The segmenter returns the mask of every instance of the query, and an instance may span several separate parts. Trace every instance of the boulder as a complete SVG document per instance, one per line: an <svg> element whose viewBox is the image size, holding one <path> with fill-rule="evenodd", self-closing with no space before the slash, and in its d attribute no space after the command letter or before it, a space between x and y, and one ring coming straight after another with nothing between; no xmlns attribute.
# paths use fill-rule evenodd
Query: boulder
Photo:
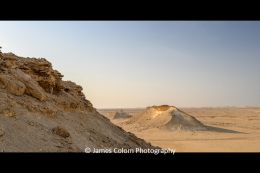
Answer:
<svg viewBox="0 0 260 173"><path fill-rule="evenodd" d="M15 95L20 96L24 94L26 89L26 88L25 84L17 80L15 80L15 78L9 75L0 75L0 82L2 82L6 89L11 93Z"/></svg>
<svg viewBox="0 0 260 173"><path fill-rule="evenodd" d="M40 100L41 101L43 101L47 99L47 97L44 90L42 89L36 81L32 79L30 75L24 73L22 70L18 69L11 69L11 73L15 76L16 79L24 83L26 87L26 94L30 95Z"/></svg>
<svg viewBox="0 0 260 173"><path fill-rule="evenodd" d="M61 127L58 126L52 129L52 131L53 133L64 138L68 138L70 135L70 133L65 129Z"/></svg>

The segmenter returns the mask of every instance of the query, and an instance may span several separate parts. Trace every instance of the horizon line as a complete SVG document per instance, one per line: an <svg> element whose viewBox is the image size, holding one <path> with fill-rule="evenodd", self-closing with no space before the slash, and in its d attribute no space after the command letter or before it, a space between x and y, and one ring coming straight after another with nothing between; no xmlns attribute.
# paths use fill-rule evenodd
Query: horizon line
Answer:
<svg viewBox="0 0 260 173"><path fill-rule="evenodd" d="M252 106L176 106L179 108L260 108L260 104L259 106L254 106L250 105ZM108 107L102 108L94 107L99 110L106 109L144 109L150 106L145 106L147 107ZM171 106L170 104L169 106Z"/></svg>

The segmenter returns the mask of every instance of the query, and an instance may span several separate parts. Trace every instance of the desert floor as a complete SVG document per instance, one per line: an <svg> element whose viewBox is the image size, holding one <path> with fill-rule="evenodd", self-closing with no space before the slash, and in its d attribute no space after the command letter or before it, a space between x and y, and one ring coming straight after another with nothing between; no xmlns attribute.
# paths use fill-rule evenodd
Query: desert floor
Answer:
<svg viewBox="0 0 260 173"><path fill-rule="evenodd" d="M142 138L154 145L164 148L171 148L176 150L176 152L260 152L260 107L248 107L244 108L230 107L225 107L223 108L179 108L193 116L206 125L218 127L237 131L242 133L227 133L219 132L197 131L169 131L156 128L152 128L140 131L132 124L124 123L128 121L128 118L122 119L113 119L113 115L120 109L104 109L98 111L110 119L113 123L134 134L140 138ZM124 109L122 110L136 117L144 109Z"/></svg>

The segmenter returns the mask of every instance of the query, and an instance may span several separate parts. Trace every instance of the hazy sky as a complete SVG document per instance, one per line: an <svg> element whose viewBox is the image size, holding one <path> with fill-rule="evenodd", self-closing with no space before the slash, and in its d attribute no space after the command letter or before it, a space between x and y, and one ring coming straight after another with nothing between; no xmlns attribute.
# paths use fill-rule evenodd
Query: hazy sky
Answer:
<svg viewBox="0 0 260 173"><path fill-rule="evenodd" d="M12 52L18 55L28 57L43 57L52 62L53 66L63 74L65 80L71 80L83 86L86 96L96 108L127 107L143 107L151 105L166 104L184 107L201 106L260 106L260 22L256 21L247 22L243 21L184 21L81 21L6 21L0 21L0 43L3 52Z"/></svg>

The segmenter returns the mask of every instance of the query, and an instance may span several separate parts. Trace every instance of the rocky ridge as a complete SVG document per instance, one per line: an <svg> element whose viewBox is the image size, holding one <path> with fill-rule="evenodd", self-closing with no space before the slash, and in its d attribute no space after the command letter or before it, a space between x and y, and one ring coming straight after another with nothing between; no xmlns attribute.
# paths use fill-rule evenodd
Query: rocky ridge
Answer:
<svg viewBox="0 0 260 173"><path fill-rule="evenodd" d="M82 87L70 81L62 81L63 75L53 68L51 63L44 58L26 58L17 56L12 53L0 53L0 149L4 151L84 151L84 147L117 147L132 148L136 147L149 148L154 148L151 145L131 134L126 132L121 128L114 125L106 118L102 115L98 113L89 100L86 99L82 91Z"/></svg>

